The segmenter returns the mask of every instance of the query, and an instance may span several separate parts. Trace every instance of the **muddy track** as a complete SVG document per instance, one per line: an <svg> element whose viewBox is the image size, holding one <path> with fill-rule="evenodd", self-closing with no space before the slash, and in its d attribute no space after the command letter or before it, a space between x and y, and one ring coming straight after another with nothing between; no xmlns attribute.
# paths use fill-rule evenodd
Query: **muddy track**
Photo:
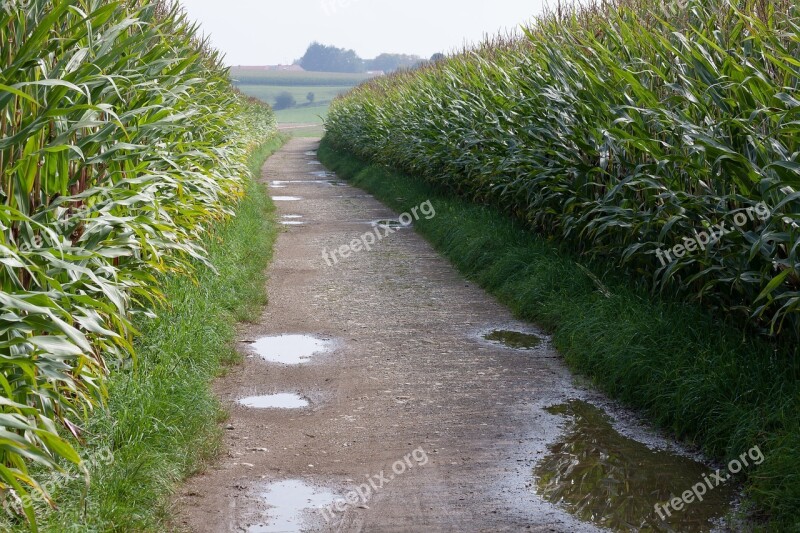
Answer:
<svg viewBox="0 0 800 533"><path fill-rule="evenodd" d="M316 140L294 139L268 161L263 170L283 222L294 222L279 237L269 275L269 306L240 332L240 348L248 359L215 384L219 395L231 410L224 441L228 451L218 464L183 487L176 498L174 527L197 532L318 530L327 531L599 531L534 494L532 468L564 430L565 418L545 411L545 407L580 398L607 409L627 432L664 446L657 436L645 435L635 422L595 393L575 383L545 334L515 319L507 309L462 277L412 229L387 230L370 223L398 217L366 193L336 181L315 162ZM256 353L259 338L288 335L312 335L329 348L297 364L267 362ZM300 409L252 409L236 403L241 398L282 393L296 394L309 405ZM482 338L497 329L525 331L541 337L542 343L530 350L514 349ZM362 250L330 266L322 250L334 250L369 232L384 235L371 251ZM362 495L337 509L298 511L313 504L320 505L350 494Z"/></svg>

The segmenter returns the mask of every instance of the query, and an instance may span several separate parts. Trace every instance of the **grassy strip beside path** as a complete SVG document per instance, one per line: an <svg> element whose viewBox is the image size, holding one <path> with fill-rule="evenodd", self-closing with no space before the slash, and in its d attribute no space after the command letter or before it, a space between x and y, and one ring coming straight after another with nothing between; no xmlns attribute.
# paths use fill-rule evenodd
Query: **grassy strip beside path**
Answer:
<svg viewBox="0 0 800 533"><path fill-rule="evenodd" d="M248 182L246 198L236 208L236 217L224 226L206 244L210 261L218 272L199 267L194 281L186 277L170 276L163 281L163 290L169 306L158 311L158 318L136 321L141 334L136 344L138 357L135 367L114 372L110 384L110 401L107 411L99 411L91 417L80 452L90 466L92 482L83 507L80 500L85 487L81 479L55 483L53 495L61 507L52 512L43 511L40 528L47 531L163 531L168 515L168 500L177 483L199 470L220 451L221 439L219 424L226 416L210 387L212 380L239 358L233 344L236 323L256 318L266 301L264 272L270 260L277 231L273 207L264 185L257 183L264 160L282 146L285 138L276 136L253 154L250 167L253 178Z"/></svg>
<svg viewBox="0 0 800 533"><path fill-rule="evenodd" d="M555 243L542 239L497 210L443 194L422 181L381 166L369 164L335 150L324 140L318 154L320 161L353 184L368 191L400 213L431 199L436 209L436 218L418 221L415 228L456 265L464 275L482 285L524 319L534 321L554 332L554 341L572 369L591 378L607 394L643 411L655 424L696 445L716 459L729 460L758 445L766 457L764 463L741 474L752 502L772 519L770 531L800 531L800 386L796 362L789 362L764 341L748 338L725 322L725 317L713 316L697 306L675 301L657 300L646 293L636 292L625 279L609 271L608 265L591 264Z"/></svg>

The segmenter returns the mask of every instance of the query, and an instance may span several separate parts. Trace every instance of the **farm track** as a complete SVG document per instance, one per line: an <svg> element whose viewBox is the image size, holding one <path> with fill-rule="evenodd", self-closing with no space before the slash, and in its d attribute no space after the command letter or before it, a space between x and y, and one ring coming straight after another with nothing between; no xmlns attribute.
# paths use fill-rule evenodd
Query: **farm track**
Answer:
<svg viewBox="0 0 800 533"><path fill-rule="evenodd" d="M280 182L271 194L300 200L276 201L279 216L302 215L278 238L268 283L269 306L239 333L246 361L217 382L214 388L231 410L225 437L226 453L216 466L190 480L176 496L174 525L177 529L201 532L293 530L270 522L278 511L267 494L270 483L290 481L314 488L313 496L326 493L342 496L383 472L388 479L396 462L418 450L404 471L327 523L319 512L305 512L303 527L315 531L598 531L537 497L531 488L533 466L563 429L563 418L548 413L543 408L578 397L620 414L601 397L576 384L547 337L529 324L520 322L481 289L466 280L411 229L401 229L385 237L372 251L360 251L330 267L323 258L322 251L335 249L372 230L370 222L399 216L362 191L311 175L324 169L314 163L317 139L291 139L263 168L263 180ZM251 343L261 337L300 333L329 341L334 348L299 365L272 364L254 355ZM485 341L481 335L496 329L512 329L540 334L545 341L533 351L518 351ZM251 409L237 405L238 398L292 392L308 400L309 407L299 410ZM629 432L641 431L633 421Z"/></svg>

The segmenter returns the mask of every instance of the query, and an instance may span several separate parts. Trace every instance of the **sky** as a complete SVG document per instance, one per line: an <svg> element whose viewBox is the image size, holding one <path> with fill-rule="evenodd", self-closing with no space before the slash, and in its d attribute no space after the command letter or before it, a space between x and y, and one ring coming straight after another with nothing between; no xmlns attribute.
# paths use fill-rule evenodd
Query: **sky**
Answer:
<svg viewBox="0 0 800 533"><path fill-rule="evenodd" d="M460 48L464 45L481 41L486 34L512 31L541 12L547 0L180 0L191 18L197 21L214 46L226 54L226 62L229 66L288 64L301 57L312 41L355 50L363 59L373 58L383 52L414 54L427 58L438 52L446 53Z"/></svg>

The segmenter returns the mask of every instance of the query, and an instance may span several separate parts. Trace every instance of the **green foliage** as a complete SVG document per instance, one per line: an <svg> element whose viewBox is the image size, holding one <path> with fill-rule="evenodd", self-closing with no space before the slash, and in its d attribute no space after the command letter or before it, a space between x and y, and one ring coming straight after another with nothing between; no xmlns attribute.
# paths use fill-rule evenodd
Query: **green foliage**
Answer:
<svg viewBox="0 0 800 533"><path fill-rule="evenodd" d="M382 71L386 73L390 73L402 69L408 69L416 66L425 60L419 56L404 54L394 54L384 53L379 55L374 59L365 61L367 71Z"/></svg>
<svg viewBox="0 0 800 533"><path fill-rule="evenodd" d="M326 124L329 141L361 156L411 172L476 201L496 204L541 232L572 244L581 253L613 259L633 280L657 292L678 293L697 300L767 334L781 334L796 352L800 343L800 137L796 120L800 104L800 11L793 1L697 0L664 3L653 0L618 0L542 17L517 40L498 40L411 72L373 80L333 103ZM764 203L771 211L766 220L750 220L712 246L662 265L654 254L715 225Z"/></svg>
<svg viewBox="0 0 800 533"><path fill-rule="evenodd" d="M0 320L0 440L0 488L6 503L24 513L34 529L33 510L26 492L41 489L27 471L30 461L55 469L65 462L81 465L81 459L61 432L79 436L87 412L106 401L108 371L126 365L132 352L133 316L150 314L161 298L157 280L162 273L189 273L205 255L199 241L210 229L226 220L242 194L248 152L276 129L270 109L233 91L219 56L196 37L196 30L174 4L144 0L113 2L96 0L36 0L0 12L0 41L4 43L0 71L0 300L3 310Z"/></svg>

